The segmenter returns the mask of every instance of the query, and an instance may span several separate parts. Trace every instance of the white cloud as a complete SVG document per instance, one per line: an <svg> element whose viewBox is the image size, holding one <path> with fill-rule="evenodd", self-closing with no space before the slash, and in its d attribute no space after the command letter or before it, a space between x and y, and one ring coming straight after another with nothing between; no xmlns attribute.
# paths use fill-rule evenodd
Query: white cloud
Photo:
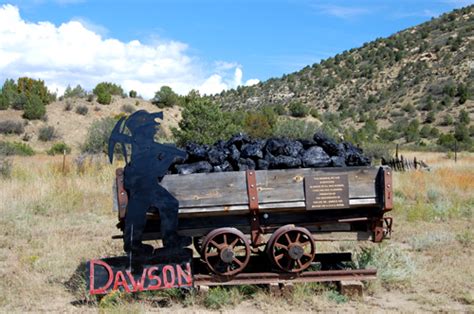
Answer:
<svg viewBox="0 0 474 314"><path fill-rule="evenodd" d="M68 84L74 85L79 84L88 89L92 89L99 82L108 81L120 84L127 90L133 89L145 97L151 98L162 85L170 86L179 93L184 94L193 89L199 89L202 94L218 93L225 89L233 88L242 84L243 73L240 64L222 61L215 62L211 67L188 53L188 46L184 43L176 41L158 41L152 44L145 44L137 40L125 42L112 38L103 38L104 29L85 20L73 20L57 26L49 22L32 23L24 20L16 6L4 5L0 7L0 80L27 76L43 79L50 88L61 93Z"/></svg>
<svg viewBox="0 0 474 314"><path fill-rule="evenodd" d="M368 8L358 7L341 6L335 5L317 5L315 8L322 13L345 19L354 17L370 13L372 12Z"/></svg>

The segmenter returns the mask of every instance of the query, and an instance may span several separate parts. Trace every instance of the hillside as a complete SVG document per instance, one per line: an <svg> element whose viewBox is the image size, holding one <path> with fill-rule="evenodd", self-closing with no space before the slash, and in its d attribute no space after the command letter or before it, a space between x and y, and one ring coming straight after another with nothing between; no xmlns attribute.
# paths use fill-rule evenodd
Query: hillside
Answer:
<svg viewBox="0 0 474 314"><path fill-rule="evenodd" d="M0 111L0 121L10 121L24 124L24 132L18 135L12 134L0 134L0 141L18 141L27 143L36 151L45 151L50 148L53 142L62 141L73 148L73 150L78 151L80 147L85 141L87 134L89 128L93 122L108 117L114 117L131 112L131 111L143 109L152 112L159 110L156 106L145 100L134 98L125 98L114 96L113 100L110 105L102 105L96 102L96 100L90 102L83 98L69 98L52 102L46 107L47 111L46 117L41 120L27 120L22 118L23 111L11 109ZM171 136L170 127L176 127L178 122L181 118L180 107L159 109L164 111L164 120L162 123L162 134L166 137ZM48 126L54 127L55 133L55 138L49 141L43 141L39 140L40 129ZM86 107L88 111L84 114L78 113L78 108Z"/></svg>
<svg viewBox="0 0 474 314"><path fill-rule="evenodd" d="M428 133L435 127L434 138L439 134L453 131L462 108L469 113L470 121L474 120L473 82L474 74L474 5L441 16L428 22L399 32L387 38L379 38L358 48L343 52L333 57L279 78L273 78L255 85L222 92L223 93L211 97L228 110L249 110L268 105L280 107L279 112L298 102L312 109L310 114L325 122L329 122L348 129L360 129L368 120L375 121L378 128L387 128L384 135L387 140L398 139L396 133L407 127L409 121L417 119L417 128L427 125L424 132Z"/></svg>

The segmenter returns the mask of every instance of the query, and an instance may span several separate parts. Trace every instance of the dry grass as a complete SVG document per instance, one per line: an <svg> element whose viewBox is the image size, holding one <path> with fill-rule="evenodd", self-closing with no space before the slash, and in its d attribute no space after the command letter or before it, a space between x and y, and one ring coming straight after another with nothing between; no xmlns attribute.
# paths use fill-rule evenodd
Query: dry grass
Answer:
<svg viewBox="0 0 474 314"><path fill-rule="evenodd" d="M277 298L270 295L267 291L250 287L212 290L208 293L201 293L184 296L176 292L144 293L137 295L112 294L99 301L87 297L84 284L75 273L87 259L122 254L121 242L109 238L118 232L115 227L116 217L112 212L111 185L115 166L109 166L104 159L94 159L79 168L69 155L64 172L62 166L62 156L42 156L14 158L11 178L0 178L0 311L97 311L132 312L155 311L183 312L217 309L229 312L279 312L316 310L323 311L397 311L408 312L431 311L474 311L474 272L471 261L474 253L474 234L472 230L474 197L474 154L464 154L456 164L444 154L416 154L433 166L431 172L395 173L396 208L393 212L395 223L393 239L382 245L347 243L318 246L322 250L355 250L358 262L380 267L379 279L369 285L368 294L363 300L347 300L340 296L330 287L318 285L296 285L292 292Z"/></svg>

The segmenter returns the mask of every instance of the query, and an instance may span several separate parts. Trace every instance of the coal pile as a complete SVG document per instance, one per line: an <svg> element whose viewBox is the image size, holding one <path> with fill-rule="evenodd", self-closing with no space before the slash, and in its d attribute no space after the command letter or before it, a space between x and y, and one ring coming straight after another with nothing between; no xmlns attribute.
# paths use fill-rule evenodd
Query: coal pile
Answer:
<svg viewBox="0 0 474 314"><path fill-rule="evenodd" d="M316 133L312 140L293 140L282 138L273 138L266 140L251 139L246 135L241 133L235 135L227 141L220 140L211 146L189 143L185 149L188 155L186 159L177 162L170 167L170 172L176 174L183 174L253 170L281 169L300 168L368 166L371 162L370 158L364 155L361 149L347 142L338 143L321 133Z"/></svg>

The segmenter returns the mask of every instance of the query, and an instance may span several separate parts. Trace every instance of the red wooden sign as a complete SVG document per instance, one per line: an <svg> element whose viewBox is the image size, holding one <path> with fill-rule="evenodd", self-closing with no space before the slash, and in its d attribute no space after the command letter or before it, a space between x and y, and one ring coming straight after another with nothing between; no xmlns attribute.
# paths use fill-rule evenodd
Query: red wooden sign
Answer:
<svg viewBox="0 0 474 314"><path fill-rule="evenodd" d="M174 259L154 257L145 259L135 260L131 263L127 256L93 260L87 262L88 279L88 286L90 294L106 294L113 291L119 290L129 292L134 292L154 290L182 287L189 287L193 285L193 278L191 264L191 258Z"/></svg>

